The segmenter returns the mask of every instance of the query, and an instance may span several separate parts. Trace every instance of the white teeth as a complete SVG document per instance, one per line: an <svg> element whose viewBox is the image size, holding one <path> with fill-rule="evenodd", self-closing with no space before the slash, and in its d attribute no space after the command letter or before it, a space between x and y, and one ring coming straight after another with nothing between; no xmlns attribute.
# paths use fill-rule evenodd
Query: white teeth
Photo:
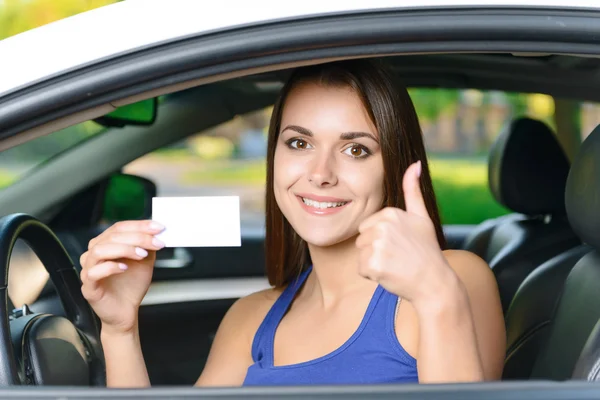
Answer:
<svg viewBox="0 0 600 400"><path fill-rule="evenodd" d="M318 202L310 199L302 198L303 202L307 205L315 208L322 209L338 207L342 206L347 203L345 202Z"/></svg>

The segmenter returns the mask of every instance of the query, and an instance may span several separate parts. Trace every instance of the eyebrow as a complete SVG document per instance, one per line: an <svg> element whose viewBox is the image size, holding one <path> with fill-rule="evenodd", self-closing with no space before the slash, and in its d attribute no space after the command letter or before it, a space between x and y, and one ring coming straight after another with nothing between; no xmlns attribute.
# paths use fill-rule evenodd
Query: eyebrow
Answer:
<svg viewBox="0 0 600 400"><path fill-rule="evenodd" d="M345 132L340 135L341 140L351 140L359 138L368 138L378 143L380 143L375 136L369 133L363 132ZM300 126L294 125L288 125L280 132L282 133L287 130L292 130L305 136L312 137L315 135L308 129Z"/></svg>

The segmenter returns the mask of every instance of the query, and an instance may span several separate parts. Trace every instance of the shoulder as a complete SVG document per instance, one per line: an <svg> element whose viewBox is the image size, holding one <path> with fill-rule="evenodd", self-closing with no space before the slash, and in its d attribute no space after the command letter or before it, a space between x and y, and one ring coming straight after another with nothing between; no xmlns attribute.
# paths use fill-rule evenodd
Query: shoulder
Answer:
<svg viewBox="0 0 600 400"><path fill-rule="evenodd" d="M487 263L480 257L474 253L469 251L463 250L444 250L443 253L447 260L456 262L457 261L461 262L474 263L487 266Z"/></svg>
<svg viewBox="0 0 600 400"><path fill-rule="evenodd" d="M249 334L253 337L256 331L271 308L281 294L283 289L270 288L248 295L237 300L230 308L223 319L222 324L228 327L233 326L238 333L240 328L243 328L243 331Z"/></svg>
<svg viewBox="0 0 600 400"><path fill-rule="evenodd" d="M496 279L493 272L484 259L471 252L463 250L445 250L443 253L447 262L467 288L467 290L473 285L491 287L497 287Z"/></svg>
<svg viewBox="0 0 600 400"><path fill-rule="evenodd" d="M447 262L461 281L469 300L469 306L473 321L480 355L486 379L500 379L504 363L506 347L506 335L504 319L497 282L493 271L485 261L474 253L461 250L444 251Z"/></svg>
<svg viewBox="0 0 600 400"><path fill-rule="evenodd" d="M256 332L266 315L281 293L281 289L267 289L239 299L231 306L222 320L217 331L204 369L196 384L198 386L237 386L243 382L247 369L252 364L251 347Z"/></svg>

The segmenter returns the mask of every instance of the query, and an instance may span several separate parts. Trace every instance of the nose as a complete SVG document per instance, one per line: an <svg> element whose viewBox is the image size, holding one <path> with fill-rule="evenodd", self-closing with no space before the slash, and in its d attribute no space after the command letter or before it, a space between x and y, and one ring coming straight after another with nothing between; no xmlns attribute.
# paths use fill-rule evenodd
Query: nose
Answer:
<svg viewBox="0 0 600 400"><path fill-rule="evenodd" d="M325 152L321 154L315 154L315 156L311 163L308 175L309 182L318 187L329 187L337 184L337 178L335 157Z"/></svg>

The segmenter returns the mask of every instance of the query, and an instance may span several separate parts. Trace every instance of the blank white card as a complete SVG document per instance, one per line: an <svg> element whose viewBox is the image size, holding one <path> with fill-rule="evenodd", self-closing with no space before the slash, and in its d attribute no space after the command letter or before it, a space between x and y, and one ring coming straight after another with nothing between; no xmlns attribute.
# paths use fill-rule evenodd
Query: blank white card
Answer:
<svg viewBox="0 0 600 400"><path fill-rule="evenodd" d="M152 202L152 219L164 226L166 230L155 236L164 242L166 247L241 247L240 220L240 202L238 196L206 196L204 197L153 197Z"/></svg>

